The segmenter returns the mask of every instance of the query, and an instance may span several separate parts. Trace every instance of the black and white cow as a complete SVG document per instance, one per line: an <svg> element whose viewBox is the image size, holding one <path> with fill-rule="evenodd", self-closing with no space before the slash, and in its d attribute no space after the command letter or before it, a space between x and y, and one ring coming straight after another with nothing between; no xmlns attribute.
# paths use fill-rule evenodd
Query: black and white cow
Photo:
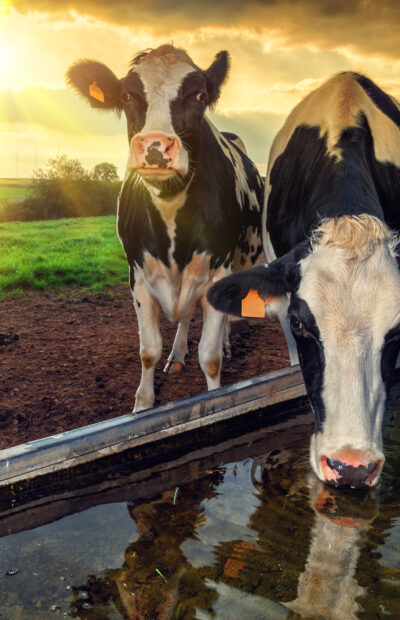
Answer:
<svg viewBox="0 0 400 620"><path fill-rule="evenodd" d="M346 72L335 76L309 95L295 107L274 140L269 161L263 217L264 248L270 264L253 268L242 274L233 274L212 287L208 298L214 307L239 316L251 290L256 291L266 305L266 313L276 313L288 321L295 343L307 390L316 418L310 453L312 468L319 478L336 486L374 486L378 481L384 461L382 446L382 421L386 397L400 344L400 278L396 254L397 236L400 226L400 105L363 75Z"/></svg>
<svg viewBox="0 0 400 620"><path fill-rule="evenodd" d="M68 80L94 107L124 111L127 119L129 153L126 174L119 198L118 215L118 233L130 265L130 281L139 327L142 376L136 395L135 411L151 407L154 401L154 370L163 350L158 315L160 305L170 321L180 323L166 368L172 373L182 369L187 348L188 327L197 302L201 300L203 307L203 329L199 347L199 361L207 380L208 389L219 388L223 345L229 347L226 318L207 303L206 294L211 284L232 271L252 266L262 252L261 229L262 181L255 167L245 153L243 143L234 134L221 134L204 115L206 108L215 104L229 68L228 52L221 51L207 70L200 70L185 52L170 45L164 45L159 48L141 53L134 58L127 75L120 80L103 64L93 61L79 61L68 70Z"/></svg>

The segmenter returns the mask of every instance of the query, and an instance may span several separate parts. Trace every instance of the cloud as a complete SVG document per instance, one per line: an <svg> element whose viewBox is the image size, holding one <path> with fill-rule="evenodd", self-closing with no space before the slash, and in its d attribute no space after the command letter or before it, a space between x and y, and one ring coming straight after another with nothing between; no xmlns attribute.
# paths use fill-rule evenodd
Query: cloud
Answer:
<svg viewBox="0 0 400 620"><path fill-rule="evenodd" d="M117 0L113 2L106 0L34 0L14 0L13 5L17 11L25 13L36 11L52 14L74 11L81 15L87 15L123 26L142 26L150 28L155 33L168 38L172 32L182 31L191 32L196 29L208 26L248 29L263 35L267 41L268 34L279 35L286 46L313 46L319 49L337 49L341 47L360 52L366 55L377 55L394 59L400 58L400 4L395 0L313 0L252 0L248 3L241 0L204 0L200 2L196 0L153 0L149 3L130 0Z"/></svg>

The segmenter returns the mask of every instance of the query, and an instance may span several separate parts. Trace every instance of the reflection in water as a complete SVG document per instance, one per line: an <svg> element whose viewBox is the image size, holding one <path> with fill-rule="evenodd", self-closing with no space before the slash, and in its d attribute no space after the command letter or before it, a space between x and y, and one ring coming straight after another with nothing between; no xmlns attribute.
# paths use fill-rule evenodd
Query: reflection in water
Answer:
<svg viewBox="0 0 400 620"><path fill-rule="evenodd" d="M130 503L127 507L130 515L135 522L140 537L128 546L124 555L124 565L119 569L107 571L106 577L102 579L92 576L87 583L75 589L76 595L70 605L70 617L92 618L92 605L96 608L97 613L107 610L111 601L124 618L146 620L174 618L195 618L194 611L196 606L200 609L211 610L217 595L214 590L206 585L204 573L190 566L181 550L181 544L186 540L196 538L196 532L204 520L204 511L200 504L204 500L210 500L215 496L218 485L223 478L223 471L216 470L211 476L189 485L185 490L185 499L177 502L177 493L173 490L166 491L159 497L147 502ZM91 605L89 609L80 596L81 591L87 592Z"/></svg>
<svg viewBox="0 0 400 620"><path fill-rule="evenodd" d="M83 527L85 512L74 516L74 529L69 532L73 557L79 557L80 549L87 566L94 569L82 571L79 578L64 582L54 602L64 617L98 620L128 619L153 620L173 619L178 620L264 620L304 618L338 619L400 617L400 457L400 421L386 441L387 461L379 488L358 494L325 487L309 470L304 446L309 445L298 437L289 448L256 451L252 441L243 444L246 450L233 460L215 466L192 468L188 483L178 485L185 472L177 469L176 486L164 471L157 480L157 491L151 491L152 480L148 481L149 491L138 499L107 505L87 511L86 523L92 526L93 559L88 558L83 537L89 538ZM14 565L13 550L24 544L28 558L16 577L0 576L0 619L55 618L47 598L46 606L32 595L32 574L37 581L37 535L29 541L29 532L23 532L0 540L0 563L8 553L4 569ZM46 561L47 581L60 580L59 566L67 565L65 532L72 516L39 528L44 548L48 536ZM118 541L124 551L115 555L116 531L124 532ZM278 432L268 445L287 445ZM109 552L111 569L103 564ZM101 563L94 562L97 555L102 558ZM21 589L13 589L18 582Z"/></svg>
<svg viewBox="0 0 400 620"><path fill-rule="evenodd" d="M324 487L325 486L310 473L308 481L310 503L314 508L315 514L311 532L311 542L306 564L298 582L296 599L285 605L290 609L309 618L322 618L340 620L357 618L360 607L356 599L364 594L364 588L360 586L355 577L363 532L368 530L377 512L376 502L353 496L345 509L339 510L341 497Z"/></svg>
<svg viewBox="0 0 400 620"><path fill-rule="evenodd" d="M132 619L205 618L274 618L297 617L345 620L360 617L363 607L360 600L368 594L357 574L360 551L378 511L376 492L357 494L326 488L311 472L304 474L303 460L292 450L270 452L254 460L247 471L256 490L256 508L248 517L250 530L254 533L253 540L227 539L213 545L214 562L194 567L182 551L184 541L200 541L202 528L206 525L205 504L215 500L229 468L237 477L237 469L224 467L214 470L210 475L187 486L175 504L176 493L171 489L152 501L128 504L128 509L139 533L139 538L126 548L124 565L120 569L108 571L104 580L92 577L87 583L79 587L71 608L76 610L70 616L92 618L78 592L86 591L98 613L111 600L123 617ZM232 528L232 515L226 514L227 534ZM392 604L397 595L392 591Z"/></svg>

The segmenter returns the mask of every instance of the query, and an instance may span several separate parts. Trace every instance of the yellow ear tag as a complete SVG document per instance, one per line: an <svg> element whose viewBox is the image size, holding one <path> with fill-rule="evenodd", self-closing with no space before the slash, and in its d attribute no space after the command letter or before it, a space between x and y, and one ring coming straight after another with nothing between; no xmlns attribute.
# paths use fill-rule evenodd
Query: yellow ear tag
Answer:
<svg viewBox="0 0 400 620"><path fill-rule="evenodd" d="M95 81L89 86L89 92L91 97L102 102L104 102L104 94L102 90L100 88Z"/></svg>
<svg viewBox="0 0 400 620"><path fill-rule="evenodd" d="M257 290L250 289L246 297L242 299L241 306L241 316L246 317L265 318L265 303L260 297Z"/></svg>

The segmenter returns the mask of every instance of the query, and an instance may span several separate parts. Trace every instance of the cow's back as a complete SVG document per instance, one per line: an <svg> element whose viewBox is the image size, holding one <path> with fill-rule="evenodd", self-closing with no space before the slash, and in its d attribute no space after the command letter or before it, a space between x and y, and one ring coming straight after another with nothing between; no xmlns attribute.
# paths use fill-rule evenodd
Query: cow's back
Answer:
<svg viewBox="0 0 400 620"><path fill-rule="evenodd" d="M397 205L400 186L400 111L397 103L366 78L356 73L347 72L335 76L310 94L294 108L272 145L267 174L267 190L265 198L263 218L263 233L267 233L265 241L266 246L271 240L275 255L282 255L304 239L323 219L340 215L355 215L366 213L383 219L396 230L400 230L400 210Z"/></svg>

